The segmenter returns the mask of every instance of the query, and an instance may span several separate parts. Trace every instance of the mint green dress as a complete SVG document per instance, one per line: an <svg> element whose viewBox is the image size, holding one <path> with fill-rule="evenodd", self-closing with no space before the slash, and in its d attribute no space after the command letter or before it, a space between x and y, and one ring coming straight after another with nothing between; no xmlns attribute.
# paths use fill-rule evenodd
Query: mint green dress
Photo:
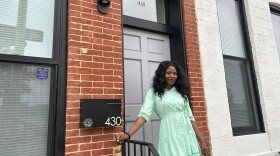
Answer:
<svg viewBox="0 0 280 156"><path fill-rule="evenodd" d="M177 90L174 86L171 90L165 90L165 92L161 98L153 93L153 88L148 91L145 99L139 114L138 117L140 116L144 118L148 122L151 115L154 110L158 116L161 120L160 126L158 151L161 156L201 156L200 148L193 128L191 122L195 120L189 105L189 102L185 100Z"/></svg>

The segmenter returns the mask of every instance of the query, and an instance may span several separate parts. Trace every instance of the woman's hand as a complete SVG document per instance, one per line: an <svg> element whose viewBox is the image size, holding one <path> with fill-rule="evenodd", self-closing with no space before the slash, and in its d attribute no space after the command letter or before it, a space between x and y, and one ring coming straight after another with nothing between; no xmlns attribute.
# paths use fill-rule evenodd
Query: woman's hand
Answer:
<svg viewBox="0 0 280 156"><path fill-rule="evenodd" d="M207 154L207 152L206 145L202 136L199 130L195 121L192 121L192 125L195 132L197 138L198 138L201 150L203 156L206 156Z"/></svg>
<svg viewBox="0 0 280 156"><path fill-rule="evenodd" d="M200 144L201 151L203 156L206 156L207 154L206 144L204 142Z"/></svg>
<svg viewBox="0 0 280 156"><path fill-rule="evenodd" d="M122 133L123 134L118 134L116 139L117 143L121 144L122 143L129 138L128 134Z"/></svg>
<svg viewBox="0 0 280 156"><path fill-rule="evenodd" d="M119 133L116 138L117 143L119 143L119 144L124 142L126 140L130 138L130 136L131 136L139 130L137 129L140 129L144 124L146 122L144 118L142 117L137 117L137 118L133 125L128 132L124 133Z"/></svg>

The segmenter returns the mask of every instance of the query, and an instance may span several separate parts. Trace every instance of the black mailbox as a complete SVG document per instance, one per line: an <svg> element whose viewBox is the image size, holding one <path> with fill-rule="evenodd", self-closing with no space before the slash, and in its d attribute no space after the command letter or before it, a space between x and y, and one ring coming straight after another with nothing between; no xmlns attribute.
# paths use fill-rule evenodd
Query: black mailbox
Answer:
<svg viewBox="0 0 280 156"><path fill-rule="evenodd" d="M84 128L103 127L109 127L118 126L122 124L121 113L121 99L81 99L80 102L80 127Z"/></svg>

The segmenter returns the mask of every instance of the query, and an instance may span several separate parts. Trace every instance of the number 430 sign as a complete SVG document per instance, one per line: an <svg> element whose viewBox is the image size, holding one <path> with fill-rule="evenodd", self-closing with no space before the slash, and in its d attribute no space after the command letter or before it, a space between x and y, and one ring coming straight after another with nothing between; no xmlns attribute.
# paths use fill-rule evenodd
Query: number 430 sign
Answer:
<svg viewBox="0 0 280 156"><path fill-rule="evenodd" d="M104 127L110 127L119 126L122 124L121 111L121 99L81 99L80 116L80 126L83 128Z"/></svg>
<svg viewBox="0 0 280 156"><path fill-rule="evenodd" d="M110 126L120 126L122 122L121 117L119 116L115 117L108 117L105 123L105 125Z"/></svg>

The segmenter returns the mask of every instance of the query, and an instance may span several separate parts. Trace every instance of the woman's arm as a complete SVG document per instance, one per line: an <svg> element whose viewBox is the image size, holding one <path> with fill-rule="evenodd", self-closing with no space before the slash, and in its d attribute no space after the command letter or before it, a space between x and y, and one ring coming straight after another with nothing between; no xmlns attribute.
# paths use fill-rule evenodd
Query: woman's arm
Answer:
<svg viewBox="0 0 280 156"><path fill-rule="evenodd" d="M155 103L154 98L154 93L152 89L150 89L147 93L143 104L139 113L138 117L131 128L130 129L127 133L119 134L118 135L116 139L118 143L122 143L125 139L126 140L135 133L143 126L146 121L149 121L149 119L153 111Z"/></svg>
<svg viewBox="0 0 280 156"><path fill-rule="evenodd" d="M121 143L125 140L126 140L135 133L145 124L146 120L142 117L137 117L137 118L133 125L127 133L129 134L123 133L125 134L118 134L117 138L117 142L120 143Z"/></svg>
<svg viewBox="0 0 280 156"><path fill-rule="evenodd" d="M206 156L207 153L206 146L205 142L199 130L195 121L191 121L192 123L193 128L196 134L196 136L198 139L199 140L202 153L202 154Z"/></svg>

